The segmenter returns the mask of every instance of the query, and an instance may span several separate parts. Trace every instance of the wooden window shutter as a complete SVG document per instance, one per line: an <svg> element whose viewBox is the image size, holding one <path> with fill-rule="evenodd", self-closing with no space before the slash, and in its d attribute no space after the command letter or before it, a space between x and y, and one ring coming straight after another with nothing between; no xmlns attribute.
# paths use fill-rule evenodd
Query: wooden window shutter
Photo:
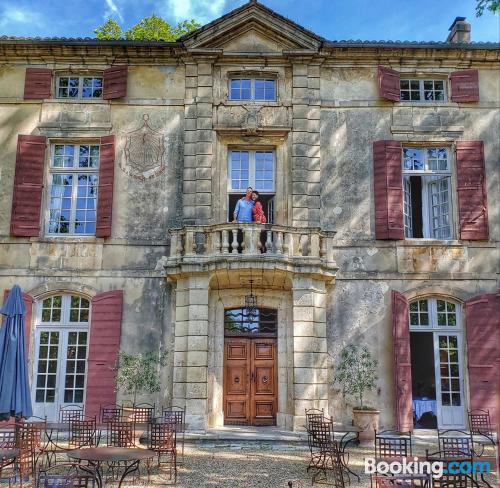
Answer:
<svg viewBox="0 0 500 488"><path fill-rule="evenodd" d="M460 238L466 240L489 240L489 234L485 169L483 141L457 141L456 148L457 186Z"/></svg>
<svg viewBox="0 0 500 488"><path fill-rule="evenodd" d="M35 237L39 235L40 229L40 222L44 168L45 158L46 140L44 136L24 135L19 135L17 149L12 206L10 231L12 236Z"/></svg>
<svg viewBox="0 0 500 488"><path fill-rule="evenodd" d="M23 292L22 295L26 310L25 319L25 350L27 355L29 353L29 349L31 332L32 324L32 318L34 299L28 294ZM4 292L3 303L4 303L11 289L5 289Z"/></svg>
<svg viewBox="0 0 500 488"><path fill-rule="evenodd" d="M373 146L374 158L374 184L375 206L375 239L391 240L404 239L403 191L402 172L402 144L398 141L386 140L388 141L376 141Z"/></svg>
<svg viewBox="0 0 500 488"><path fill-rule="evenodd" d="M96 227L96 237L107 237L111 236L112 222L113 194L115 157L115 135L101 137L100 156L99 181L98 186L97 218Z"/></svg>
<svg viewBox="0 0 500 488"><path fill-rule="evenodd" d="M399 72L383 66L378 66L378 73L379 95L382 98L394 101L400 101L400 74Z"/></svg>
<svg viewBox="0 0 500 488"><path fill-rule="evenodd" d="M24 99L38 100L43 99L50 98L52 89L52 70L43 68L27 68L25 75Z"/></svg>
<svg viewBox="0 0 500 488"><path fill-rule="evenodd" d="M398 292L393 290L392 295L393 344L394 366L395 396L397 429L401 431L406 431L413 430L412 386L411 360L408 301L404 295Z"/></svg>
<svg viewBox="0 0 500 488"><path fill-rule="evenodd" d="M500 396L499 392L500 384L500 292L485 294L473 297L466 302L466 321L467 351L470 398L470 409L484 409L489 410L493 429L498 432L500 417Z"/></svg>
<svg viewBox="0 0 500 488"><path fill-rule="evenodd" d="M127 91L127 87L128 67L124 64L119 66L115 66L104 70L103 77L103 99L113 99L126 97Z"/></svg>
<svg viewBox="0 0 500 488"><path fill-rule="evenodd" d="M91 314L86 393L85 410L86 415L99 415L101 405L112 404L116 403L116 373L114 369L118 359L121 331L123 300L123 290L114 290L96 295L91 302L92 309Z"/></svg>
<svg viewBox="0 0 500 488"><path fill-rule="evenodd" d="M455 102L479 102L479 77L477 68L468 70L458 71L451 73L450 77L451 91L451 100Z"/></svg>

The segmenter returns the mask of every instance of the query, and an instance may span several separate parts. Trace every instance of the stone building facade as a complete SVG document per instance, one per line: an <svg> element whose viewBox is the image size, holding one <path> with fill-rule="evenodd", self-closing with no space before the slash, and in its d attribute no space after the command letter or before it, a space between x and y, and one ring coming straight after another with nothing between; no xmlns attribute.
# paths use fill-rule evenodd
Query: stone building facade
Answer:
<svg viewBox="0 0 500 488"><path fill-rule="evenodd" d="M28 309L27 336L35 413L55 418L61 405L84 404L88 414L99 414L99 405L127 399L121 391L115 396L113 367L118 351L166 353L167 363L161 370L162 392L143 396L140 400L185 407L190 429L204 429L229 424L277 425L286 429L301 429L305 408L323 408L340 421L350 420L352 403L334 382L336 357L344 344L365 344L378 359L378 388L368 400L380 409L383 426L413 427L413 400L434 399L438 426L466 426L468 408L489 408L495 418L498 401L498 306L497 291L499 220L500 45L470 42L468 23L459 19L453 24L448 41L427 43L327 41L253 0L176 42L99 41L90 39L0 39L0 289L21 285ZM258 189L269 224L231 223L233 207L248 185ZM256 297L258 311L247 308L249 294ZM418 361L435 364L428 372Z"/></svg>

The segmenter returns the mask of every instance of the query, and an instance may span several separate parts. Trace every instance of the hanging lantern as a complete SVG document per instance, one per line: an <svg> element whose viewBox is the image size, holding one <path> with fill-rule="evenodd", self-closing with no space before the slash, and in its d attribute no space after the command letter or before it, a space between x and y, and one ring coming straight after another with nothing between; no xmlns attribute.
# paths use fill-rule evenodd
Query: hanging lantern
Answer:
<svg viewBox="0 0 500 488"><path fill-rule="evenodd" d="M253 280L250 280L250 294L245 295L245 308L247 309L247 313L250 318L252 318L256 316L258 312L257 307L257 299L256 295L253 294Z"/></svg>

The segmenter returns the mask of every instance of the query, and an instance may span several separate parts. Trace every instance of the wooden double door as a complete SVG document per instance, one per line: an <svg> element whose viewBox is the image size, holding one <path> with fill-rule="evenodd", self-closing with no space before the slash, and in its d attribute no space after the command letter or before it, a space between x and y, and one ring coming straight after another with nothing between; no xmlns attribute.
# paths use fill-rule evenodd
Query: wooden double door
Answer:
<svg viewBox="0 0 500 488"><path fill-rule="evenodd" d="M224 417L225 425L244 425L267 426L276 425L277 395L277 379L276 338L242 337L225 337L224 366Z"/></svg>

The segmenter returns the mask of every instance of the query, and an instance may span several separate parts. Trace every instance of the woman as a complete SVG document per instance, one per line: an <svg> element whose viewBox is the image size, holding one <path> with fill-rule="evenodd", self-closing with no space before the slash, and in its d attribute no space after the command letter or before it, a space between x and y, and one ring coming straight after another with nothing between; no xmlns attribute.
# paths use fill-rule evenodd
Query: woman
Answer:
<svg viewBox="0 0 500 488"><path fill-rule="evenodd" d="M258 200L259 196L259 192L255 190L252 193L252 199L254 203L252 210L253 220L255 222L265 224L267 221L266 217L263 211L262 205L261 204Z"/></svg>

